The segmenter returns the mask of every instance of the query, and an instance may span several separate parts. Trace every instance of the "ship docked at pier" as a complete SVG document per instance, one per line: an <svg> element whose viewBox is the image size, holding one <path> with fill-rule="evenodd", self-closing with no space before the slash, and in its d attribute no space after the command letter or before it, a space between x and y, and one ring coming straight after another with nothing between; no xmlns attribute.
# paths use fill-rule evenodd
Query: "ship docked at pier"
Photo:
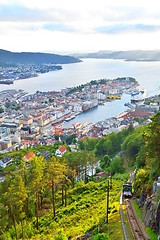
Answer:
<svg viewBox="0 0 160 240"><path fill-rule="evenodd" d="M131 94L131 103L134 103L135 104L140 102L141 104L145 99L146 97L147 99L147 94L146 90L134 90L136 91L132 91Z"/></svg>

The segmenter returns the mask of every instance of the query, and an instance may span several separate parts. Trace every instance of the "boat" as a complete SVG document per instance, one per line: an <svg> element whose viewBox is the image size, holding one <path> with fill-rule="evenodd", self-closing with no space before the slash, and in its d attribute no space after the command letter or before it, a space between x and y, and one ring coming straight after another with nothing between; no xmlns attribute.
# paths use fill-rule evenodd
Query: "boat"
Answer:
<svg viewBox="0 0 160 240"><path fill-rule="evenodd" d="M69 117L65 118L65 121L69 121L75 118L76 116L77 115L72 115Z"/></svg>
<svg viewBox="0 0 160 240"><path fill-rule="evenodd" d="M145 90L143 91L145 92L141 93L139 91L139 94L133 95L131 99L131 103L135 103L142 102L146 99L144 98L147 98L147 94Z"/></svg>
<svg viewBox="0 0 160 240"><path fill-rule="evenodd" d="M52 123L52 126L58 125L63 123L64 121L64 119L62 118L57 118L59 119L55 119Z"/></svg>
<svg viewBox="0 0 160 240"><path fill-rule="evenodd" d="M0 80L0 84L5 84L10 85L8 84L13 84L14 81L12 80L7 80L3 79L5 80Z"/></svg>
<svg viewBox="0 0 160 240"><path fill-rule="evenodd" d="M142 102L146 99L145 98L143 95L139 95L137 96L133 96L131 99L131 103L135 103Z"/></svg>
<svg viewBox="0 0 160 240"><path fill-rule="evenodd" d="M141 93L137 90L135 90L131 92L131 96L134 96L139 94Z"/></svg>
<svg viewBox="0 0 160 240"><path fill-rule="evenodd" d="M134 109L134 107L131 103L127 102L129 103L125 103L124 106L131 108L129 109Z"/></svg>
<svg viewBox="0 0 160 240"><path fill-rule="evenodd" d="M140 93L144 94L145 93L145 89L140 89Z"/></svg>
<svg viewBox="0 0 160 240"><path fill-rule="evenodd" d="M121 99L121 96L117 95L110 95L106 98L111 99Z"/></svg>
<svg viewBox="0 0 160 240"><path fill-rule="evenodd" d="M69 118L73 119L77 116L75 115L71 115L71 117Z"/></svg>

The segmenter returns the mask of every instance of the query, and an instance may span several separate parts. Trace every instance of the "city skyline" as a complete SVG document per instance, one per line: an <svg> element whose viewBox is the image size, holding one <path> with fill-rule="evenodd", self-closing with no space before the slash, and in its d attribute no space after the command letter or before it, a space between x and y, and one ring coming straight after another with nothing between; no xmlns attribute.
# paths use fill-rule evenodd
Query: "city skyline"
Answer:
<svg viewBox="0 0 160 240"><path fill-rule="evenodd" d="M83 0L79 1L67 0L69 1L61 0L57 1L53 0L0 0L0 34L1 32L0 48L11 51L19 52L23 51L36 52L70 53L79 52L91 52L101 50L159 50L160 30L160 25L159 2L156 0L151 1L147 0L136 1L126 0L113 0L110 2L103 0Z"/></svg>

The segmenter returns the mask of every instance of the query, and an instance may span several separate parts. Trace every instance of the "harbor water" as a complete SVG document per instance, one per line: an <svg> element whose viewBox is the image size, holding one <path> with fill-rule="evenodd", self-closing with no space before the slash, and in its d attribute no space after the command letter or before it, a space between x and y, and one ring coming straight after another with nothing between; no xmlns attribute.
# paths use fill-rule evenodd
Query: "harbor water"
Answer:
<svg viewBox="0 0 160 240"><path fill-rule="evenodd" d="M95 59L83 59L82 58L83 62L72 64L68 64L62 65L63 69L58 71L55 71L39 75L38 77L33 78L14 81L14 84L8 85L0 84L0 91L8 89L22 89L30 94L34 93L38 90L44 92L57 90L59 91L64 88L77 86L91 81L105 78L110 79L114 79L120 77L132 77L136 79L139 83L141 89L146 89L148 96L152 96L160 93L160 62L139 62L119 60ZM101 105L86 112L77 116L76 118L72 120L67 123L69 125L74 122L97 122L116 115L128 109L123 104L130 101L130 96L126 94L123 94L121 99L110 102L105 105Z"/></svg>

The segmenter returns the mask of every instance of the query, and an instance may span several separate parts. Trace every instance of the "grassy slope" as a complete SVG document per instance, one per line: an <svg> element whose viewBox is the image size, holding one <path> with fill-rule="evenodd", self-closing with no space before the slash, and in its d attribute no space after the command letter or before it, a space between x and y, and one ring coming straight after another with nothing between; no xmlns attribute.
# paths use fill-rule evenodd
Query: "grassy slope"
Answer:
<svg viewBox="0 0 160 240"><path fill-rule="evenodd" d="M67 207L60 208L57 212L57 216L55 220L53 218L51 214L47 214L46 216L41 218L40 223L40 230L41 234L37 235L31 239L53 239L61 228L68 238L71 235L74 240L76 236L80 236L88 232L94 234L98 233L98 228L100 232L104 232L108 234L112 240L116 239L119 235L119 239L123 239L123 233L119 213L119 200L121 188L121 182L114 180L113 183L113 187L110 191L109 212L109 222L110 223L106 224L106 197L107 181L99 182L97 183L91 182L85 185L80 186L72 190L68 191L69 199L69 203Z"/></svg>

